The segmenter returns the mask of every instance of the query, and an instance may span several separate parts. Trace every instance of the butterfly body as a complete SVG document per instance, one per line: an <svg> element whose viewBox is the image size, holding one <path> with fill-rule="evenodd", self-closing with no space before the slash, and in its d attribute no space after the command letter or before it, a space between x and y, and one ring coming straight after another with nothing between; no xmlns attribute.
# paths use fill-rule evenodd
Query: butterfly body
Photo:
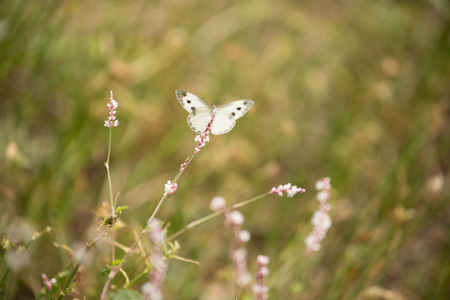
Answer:
<svg viewBox="0 0 450 300"><path fill-rule="evenodd" d="M181 90L177 90L176 95L180 103L185 110L189 112L187 119L189 125L193 131L200 134L204 132L213 115L215 115L213 122L211 124L211 133L215 135L220 135L228 132L236 125L236 120L243 116L255 103L251 100L239 100L224 104L218 107L214 105L212 106L202 99L191 93Z"/></svg>

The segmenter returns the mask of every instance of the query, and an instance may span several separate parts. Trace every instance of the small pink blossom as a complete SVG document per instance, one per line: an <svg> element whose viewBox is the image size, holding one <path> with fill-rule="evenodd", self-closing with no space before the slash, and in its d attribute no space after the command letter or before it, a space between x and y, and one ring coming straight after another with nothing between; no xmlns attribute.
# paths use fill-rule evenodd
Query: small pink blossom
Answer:
<svg viewBox="0 0 450 300"><path fill-rule="evenodd" d="M210 141L210 137L211 125L215 117L215 115L212 115L211 119L210 119L208 124L204 132L199 135L197 135L194 139L198 144L195 148L194 155L198 153L205 145L206 143Z"/></svg>
<svg viewBox="0 0 450 300"><path fill-rule="evenodd" d="M327 177L322 179L318 181L317 181L315 186L316 190L330 190L331 186L330 183L330 179L331 178Z"/></svg>
<svg viewBox="0 0 450 300"><path fill-rule="evenodd" d="M189 157L187 157L187 159L183 162L185 163L181 164L180 168L180 172L184 171L184 170L186 167L189 161Z"/></svg>
<svg viewBox="0 0 450 300"><path fill-rule="evenodd" d="M268 299L268 296L269 288L265 286L261 286L257 284L252 287L252 289L253 293L257 295L257 300L263 300Z"/></svg>
<svg viewBox="0 0 450 300"><path fill-rule="evenodd" d="M47 287L49 291L52 290L53 285L56 284L57 281L56 278L53 278L49 280L46 274L44 272L42 275L43 282Z"/></svg>
<svg viewBox="0 0 450 300"><path fill-rule="evenodd" d="M144 283L141 288L142 293L144 296L146 300L162 300L162 291L154 284L149 281L145 283Z"/></svg>
<svg viewBox="0 0 450 300"><path fill-rule="evenodd" d="M330 191L331 187L330 182L330 178L327 177L322 179L316 183L316 189L320 191L317 195L317 198L320 204L318 209L314 214L310 222L314 225L313 231L306 237L305 242L307 249L307 254L310 254L312 252L320 250L321 246L320 244L323 239L326 235L327 230L330 228L332 223L330 218L328 212L331 208L328 202L331 196Z"/></svg>
<svg viewBox="0 0 450 300"><path fill-rule="evenodd" d="M107 105L107 106L109 109L109 115L108 119L104 122L104 126L109 128L116 127L119 125L119 121L117 120L116 119L115 115L116 113L115 108L116 110L118 106L118 102L117 101L113 99L113 93L114 92L110 91L110 101Z"/></svg>
<svg viewBox="0 0 450 300"><path fill-rule="evenodd" d="M270 260L270 258L268 256L262 255L261 254L257 256L257 261L259 265L265 266L269 264Z"/></svg>
<svg viewBox="0 0 450 300"><path fill-rule="evenodd" d="M297 187L296 185L292 186L291 185L290 183L283 185L279 185L277 188L273 187L269 192L269 194L276 194L280 196L283 196L283 192L284 192L288 195L287 196L292 198L295 194L300 193L304 193L306 190L302 188Z"/></svg>
<svg viewBox="0 0 450 300"><path fill-rule="evenodd" d="M251 275L248 273L247 268L247 252L244 248L240 248L235 250L232 252L232 258L234 262L235 266L235 270L236 282L239 286L245 286L250 283L251 279Z"/></svg>
<svg viewBox="0 0 450 300"><path fill-rule="evenodd" d="M259 255L257 257L258 267L258 269L256 273L255 272L256 284L252 287L252 291L255 293L258 300L264 300L268 298L268 294L269 288L265 286L264 285L264 277L265 277L269 274L269 270L267 266L270 261L269 256Z"/></svg>
<svg viewBox="0 0 450 300"><path fill-rule="evenodd" d="M224 198L216 196L211 201L210 206L211 210L216 211L222 210L226 208L226 203Z"/></svg>
<svg viewBox="0 0 450 300"><path fill-rule="evenodd" d="M269 269L267 267L263 266L259 268L261 269L259 270L261 275L263 276L267 276L269 273Z"/></svg>
<svg viewBox="0 0 450 300"><path fill-rule="evenodd" d="M164 192L169 195L171 195L176 191L178 187L177 183L172 184L171 180L168 180L164 187Z"/></svg>
<svg viewBox="0 0 450 300"><path fill-rule="evenodd" d="M229 218L228 216L227 221L233 225L242 225L244 221L244 216L238 211L234 210L229 213Z"/></svg>
<svg viewBox="0 0 450 300"><path fill-rule="evenodd" d="M149 261L152 266L149 276L150 281L146 283L142 286L142 291L144 295L145 299L152 300L162 300L162 289L163 285L166 275L167 267L167 263L166 259L164 255L164 242L166 237L166 233L161 225L161 221L157 219L152 219L148 224L149 229L148 234L150 240L152 244L152 251L149 257Z"/></svg>
<svg viewBox="0 0 450 300"><path fill-rule="evenodd" d="M244 221L244 217L239 211L233 210L227 210L225 203L225 199L221 197L214 197L210 204L211 209L215 211L219 211L223 213L226 221L225 224L231 226L233 229L235 240L234 238L234 243L230 251L230 256L233 261L234 265L235 275L235 283L239 286L244 286L248 285L251 281L251 276L248 271L247 264L247 252L244 247L244 244L250 240L250 233L246 230L242 230L241 226Z"/></svg>
<svg viewBox="0 0 450 300"><path fill-rule="evenodd" d="M148 232L149 237L153 244L163 244L165 240L166 236L166 232L163 230L161 225L162 223L160 220L156 219L150 219L147 225L149 229Z"/></svg>
<svg viewBox="0 0 450 300"><path fill-rule="evenodd" d="M241 230L239 233L239 238L243 243L247 243L250 239L251 238L250 233L248 230Z"/></svg>
<svg viewBox="0 0 450 300"><path fill-rule="evenodd" d="M325 211L319 210L315 212L312 219L311 218L311 222L315 227L321 226L324 232L325 231L326 232L331 226L331 220L327 212L328 211Z"/></svg>

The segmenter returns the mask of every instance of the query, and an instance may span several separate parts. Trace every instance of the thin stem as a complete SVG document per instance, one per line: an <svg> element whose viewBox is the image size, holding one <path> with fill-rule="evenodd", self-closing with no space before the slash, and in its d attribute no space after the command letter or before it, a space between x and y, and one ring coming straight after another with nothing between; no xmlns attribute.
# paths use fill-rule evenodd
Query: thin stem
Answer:
<svg viewBox="0 0 450 300"><path fill-rule="evenodd" d="M69 287L71 283L79 268L83 262L91 248L107 234L103 235L94 241L93 240L96 235L101 228L106 224L102 223L99 227L95 229L84 249L83 253L72 271L64 286L62 290L56 299L56 300L60 300L70 291Z"/></svg>
<svg viewBox="0 0 450 300"><path fill-rule="evenodd" d="M106 295L110 284L112 280L120 269L121 269L124 263L128 257L137 245L141 237L146 233L147 227L145 227L135 241L123 258L119 264L116 268L112 269L105 283L101 296L101 300L102 300L106 299Z"/></svg>
<svg viewBox="0 0 450 300"><path fill-rule="evenodd" d="M188 230L197 226L198 225L222 214L221 210L216 212L212 213L200 219L193 221L177 232L173 234L166 239L166 242L169 242L186 232ZM245 206L264 197L269 195L269 193L265 193L260 195L244 201L235 204L226 209L230 210Z"/></svg>
<svg viewBox="0 0 450 300"><path fill-rule="evenodd" d="M76 265L66 282L62 290L56 299L56 300L60 300L61 299L70 291L69 288L70 285L72 281L78 270L92 246L88 243L85 248L83 253L80 259L78 260Z"/></svg>
<svg viewBox="0 0 450 300"><path fill-rule="evenodd" d="M5 282L9 273L10 270L8 269L6 269L5 273L4 273L0 282L0 292L3 292L3 289L5 285Z"/></svg>
<svg viewBox="0 0 450 300"><path fill-rule="evenodd" d="M301 261L299 262L300 266L298 267L296 272L292 280L292 284L288 289L287 293L286 294L282 299L289 299L290 296L293 290L295 282L299 280L301 277L306 267L306 264L309 258L309 255L307 255L305 261Z"/></svg>
<svg viewBox="0 0 450 300"><path fill-rule="evenodd" d="M194 221L190 223L183 228L177 232L173 234L166 239L166 242L169 242L186 232L188 230L195 227L200 224L207 221L208 220L218 216L222 214L222 212L221 211L217 211L202 218Z"/></svg>
<svg viewBox="0 0 450 300"><path fill-rule="evenodd" d="M147 275L150 270L150 268L149 267L145 267L147 268L134 278L124 285L124 288L127 288L134 284L134 283L138 281L143 277Z"/></svg>
<svg viewBox="0 0 450 300"><path fill-rule="evenodd" d="M176 175L173 180L174 184L176 182L183 172L187 167L193 159L194 158L196 154L193 154L190 158L186 164L184 168L180 169L178 173Z"/></svg>
<svg viewBox="0 0 450 300"><path fill-rule="evenodd" d="M109 165L111 152L112 144L112 127L110 127L109 133L108 150L107 159L105 163L105 165L107 172L109 190L110 202L112 221L113 219L111 226L111 247L112 245L111 253L112 263L115 259L115 230L114 232L115 223L114 219L115 213L115 202L113 196L112 186L112 182L110 173L110 169Z"/></svg>
<svg viewBox="0 0 450 300"><path fill-rule="evenodd" d="M235 204L230 207L229 209L235 209L241 207L242 207L260 199L265 197L269 195L269 193L265 193L260 195L259 195L249 199Z"/></svg>
<svg viewBox="0 0 450 300"><path fill-rule="evenodd" d="M157 206L153 212L147 223L147 224L151 222L161 206L165 199L166 199L168 195L169 194L165 192L159 202Z"/></svg>

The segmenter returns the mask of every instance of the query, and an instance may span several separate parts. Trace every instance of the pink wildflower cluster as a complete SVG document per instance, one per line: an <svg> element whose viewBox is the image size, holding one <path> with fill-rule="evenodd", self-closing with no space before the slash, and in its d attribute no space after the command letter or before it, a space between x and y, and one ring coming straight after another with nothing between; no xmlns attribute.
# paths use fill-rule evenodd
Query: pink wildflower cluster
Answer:
<svg viewBox="0 0 450 300"><path fill-rule="evenodd" d="M108 114L110 115L107 120L105 120L104 126L109 128L116 127L119 125L119 121L115 119L117 118L115 117L116 111L114 110L118 107L118 103L117 101L113 99L113 93L114 92L110 91L110 101L107 105L109 109L110 113Z"/></svg>
<svg viewBox="0 0 450 300"><path fill-rule="evenodd" d="M162 300L162 289L163 285L166 275L167 266L167 262L164 255L164 242L166 237L166 233L163 229L161 225L161 221L157 219L153 219L148 223L149 229L149 238L152 244L152 253L150 254L149 261L153 267L149 275L150 281L146 283L142 286L142 292L146 300Z"/></svg>
<svg viewBox="0 0 450 300"><path fill-rule="evenodd" d="M258 269L256 273L255 272L256 283L252 288L253 292L254 292L257 298L257 300L264 300L268 298L268 294L269 288L265 286L264 285L264 277L268 275L269 274L269 270L267 267L270 261L269 256L259 255L257 256L258 268Z"/></svg>
<svg viewBox="0 0 450 300"><path fill-rule="evenodd" d="M326 177L327 178L323 178L316 183L316 189L320 192L317 194L317 198L320 203L319 209L314 214L311 221L314 226L313 230L304 241L307 247L307 253L310 254L311 252L320 250L321 246L320 243L324 238L328 229L332 225L328 212L330 210L330 206L328 202L330 198L330 191L331 187L330 182L330 178Z"/></svg>
<svg viewBox="0 0 450 300"><path fill-rule="evenodd" d="M195 138L195 141L199 143L198 144L195 148L194 155L198 153L205 145L206 143L210 141L210 136L209 138L211 127L211 125L215 117L215 115L213 114L204 132L199 135L198 134Z"/></svg>
<svg viewBox="0 0 450 300"><path fill-rule="evenodd" d="M164 186L164 192L169 195L171 195L176 191L178 187L177 183L172 184L171 180L168 180L166 184Z"/></svg>
<svg viewBox="0 0 450 300"><path fill-rule="evenodd" d="M189 160L189 157L187 157L187 159L183 162L185 163L181 164L179 172L180 170L180 172L184 171L184 170L188 164Z"/></svg>
<svg viewBox="0 0 450 300"><path fill-rule="evenodd" d="M241 226L244 222L244 218L242 214L238 211L234 210L230 211L226 209L225 199L221 197L214 197L211 202L210 206L213 211L219 211L223 213L226 220L226 224L232 227L234 232L235 238L235 242L230 254L234 264L236 280L236 284L240 286L245 286L249 284L251 280L251 276L248 271L247 264L247 252L245 248L244 249L244 244L250 240L250 233L246 230L242 230Z"/></svg>
<svg viewBox="0 0 450 300"><path fill-rule="evenodd" d="M46 287L47 285L48 290L51 291L53 286L57 281L56 278L48 279L47 275L44 272L42 275L43 282Z"/></svg>
<svg viewBox="0 0 450 300"><path fill-rule="evenodd" d="M277 188L273 187L269 192L269 194L278 194L279 196L283 196L283 192L287 193L287 196L292 198L295 194L300 193L304 193L306 190L302 188L297 187L296 185L292 186L291 187L291 183L290 183L283 185L279 185Z"/></svg>

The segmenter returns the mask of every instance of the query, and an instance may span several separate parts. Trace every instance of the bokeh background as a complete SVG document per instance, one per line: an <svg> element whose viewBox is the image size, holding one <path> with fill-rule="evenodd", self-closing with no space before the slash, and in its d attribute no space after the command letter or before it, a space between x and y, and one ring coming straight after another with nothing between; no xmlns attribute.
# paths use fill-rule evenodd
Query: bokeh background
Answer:
<svg viewBox="0 0 450 300"><path fill-rule="evenodd" d="M256 271L256 255L261 253L270 256L270 299L283 299L290 289L289 299L448 299L450 292L449 178L450 146L450 5L446 0L410 1L269 1L14 1L0 2L0 181L1 236L15 245L1 251L2 296L8 299L34 299L42 287L42 272L53 278L71 263L71 256L60 244L79 252L99 222L99 210L109 201L105 167L108 131L103 125L108 113L106 105L111 89L120 105L116 113L121 126L114 128L111 163L113 190L120 193L118 204L131 207L120 216L125 226L117 231L117 241L129 246L152 212L163 191L163 184L175 175L181 163L193 153L195 133L187 126L186 113L175 97L175 89L185 89L215 104L241 99L254 99L255 105L228 135L214 136L180 178L178 191L167 201L157 217L170 223L169 234L210 212L209 203L213 196L224 196L230 205L265 192L275 185L291 182L307 189L307 193L291 198L268 197L241 209L252 238L248 245L250 271ZM202 266L171 260L164 289L165 299L228 299L246 297L244 292L232 295L233 273L229 252L233 237L231 229L223 226L223 218L217 218L177 238L181 246L178 255L200 262ZM330 212L333 223L319 251L306 259L304 239L312 228L309 220L318 206L314 189L315 181L329 175L333 187ZM98 298L105 279L100 270L110 261L110 246L105 241L91 251L77 278L76 297ZM18 263L13 260L16 247L27 244L32 233L48 226L54 230L31 243ZM139 257L127 266L130 272L144 268ZM133 286L138 292L145 278ZM117 276L116 285L124 280Z"/></svg>

